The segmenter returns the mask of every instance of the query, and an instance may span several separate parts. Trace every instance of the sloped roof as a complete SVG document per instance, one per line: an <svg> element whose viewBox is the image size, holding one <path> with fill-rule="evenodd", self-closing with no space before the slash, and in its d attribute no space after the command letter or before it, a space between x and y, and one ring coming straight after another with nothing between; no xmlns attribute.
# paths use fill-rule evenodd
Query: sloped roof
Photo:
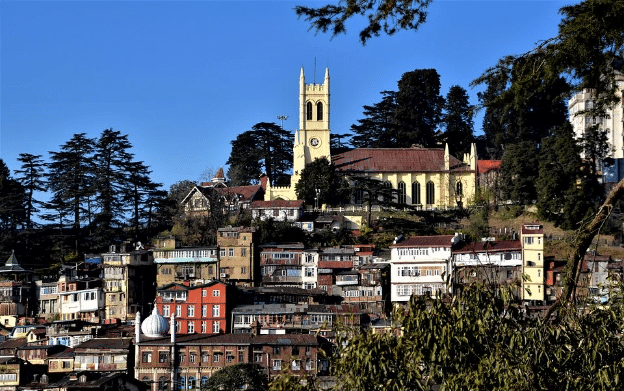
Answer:
<svg viewBox="0 0 624 391"><path fill-rule="evenodd" d="M481 173L486 173L492 170L500 170L501 162L503 161L499 160L478 160L477 163L478 172Z"/></svg>
<svg viewBox="0 0 624 391"><path fill-rule="evenodd" d="M521 242L519 241L503 240L505 241L492 241L482 242L468 243L462 242L454 249L454 253L472 253L487 252L510 251L517 251L521 250Z"/></svg>
<svg viewBox="0 0 624 391"><path fill-rule="evenodd" d="M4 266L0 267L0 273L28 273L32 271L23 268L18 262L16 258L13 250L11 255L7 261Z"/></svg>
<svg viewBox="0 0 624 391"><path fill-rule="evenodd" d="M452 240L455 235L437 235L435 236L416 236L410 237L396 244L389 245L391 248L402 247L450 247L452 244Z"/></svg>
<svg viewBox="0 0 624 391"><path fill-rule="evenodd" d="M181 202L183 205L187 201L192 194L199 191L204 197L208 197L212 191L217 191L220 195L224 196L239 195L239 201L244 202L250 202L256 199L262 199L264 195L264 191L261 185L247 185L249 186L226 187L200 186L196 186L190 190L186 197Z"/></svg>
<svg viewBox="0 0 624 391"><path fill-rule="evenodd" d="M355 149L332 156L332 162L335 166L337 170L345 172L438 172L445 171L444 157L445 149L431 148L364 148L360 149ZM450 155L449 163L452 171L470 171L469 167L464 165L460 160Z"/></svg>
<svg viewBox="0 0 624 391"><path fill-rule="evenodd" d="M86 341L74 347L76 353L77 352L82 349L117 349L126 350L130 348L131 342L131 338L94 338Z"/></svg>
<svg viewBox="0 0 624 391"><path fill-rule="evenodd" d="M257 200L252 202L251 207L253 209L259 209L278 208L282 209L287 208L292 208L297 209L302 207L305 202L302 200L273 200L269 201Z"/></svg>

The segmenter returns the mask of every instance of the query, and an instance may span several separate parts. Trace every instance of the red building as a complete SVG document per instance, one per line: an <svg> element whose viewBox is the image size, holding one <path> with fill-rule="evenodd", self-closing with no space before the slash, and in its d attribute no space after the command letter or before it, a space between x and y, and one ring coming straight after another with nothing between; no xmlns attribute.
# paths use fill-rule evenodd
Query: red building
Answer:
<svg viewBox="0 0 624 391"><path fill-rule="evenodd" d="M216 334L225 333L230 327L229 322L231 307L233 292L233 287L218 280L214 280L206 284L191 286L174 283L166 285L158 289L155 304L160 314L168 319L173 315L175 316L177 334Z"/></svg>

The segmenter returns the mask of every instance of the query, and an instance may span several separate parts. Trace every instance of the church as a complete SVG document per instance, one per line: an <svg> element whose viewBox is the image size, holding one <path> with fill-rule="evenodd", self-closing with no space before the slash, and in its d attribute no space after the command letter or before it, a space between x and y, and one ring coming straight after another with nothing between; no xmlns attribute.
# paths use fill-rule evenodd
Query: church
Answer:
<svg viewBox="0 0 624 391"><path fill-rule="evenodd" d="M323 84L306 84L304 71L302 67L299 82L299 127L295 135L293 150L293 173L289 186L277 187L267 184L264 200L296 200L295 188L304 167L315 159L325 157L335 165L336 169L349 177L358 176L365 176L385 182L397 191L398 203L422 209L445 209L466 206L473 202L477 186L477 158L476 147L473 143L470 152L459 159L450 155L448 147L440 148L363 148L355 149L332 156L330 152L330 82L329 69L325 70ZM362 204L360 195L356 194L353 204Z"/></svg>

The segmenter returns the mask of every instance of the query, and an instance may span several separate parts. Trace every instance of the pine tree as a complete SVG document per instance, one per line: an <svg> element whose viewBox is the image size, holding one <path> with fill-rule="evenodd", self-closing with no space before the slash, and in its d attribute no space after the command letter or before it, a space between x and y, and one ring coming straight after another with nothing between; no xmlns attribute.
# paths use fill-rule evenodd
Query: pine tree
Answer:
<svg viewBox="0 0 624 391"><path fill-rule="evenodd" d="M33 229L33 224L32 220L33 214L40 210L36 207L42 203L34 198L34 192L39 191L44 192L47 188L45 177L45 164L40 155L34 155L26 153L21 153L17 160L23 163L20 169L15 171L15 173L22 176L16 178L25 188L27 197L26 204L26 229Z"/></svg>
<svg viewBox="0 0 624 391"><path fill-rule="evenodd" d="M395 147L400 144L396 125L394 124L393 119L396 108L396 101L395 103L396 92L390 91L380 92L383 96L382 100L372 106L363 105L365 118L357 120L358 124L351 125L351 129L355 135L352 138L352 143L355 148L390 148Z"/></svg>
<svg viewBox="0 0 624 391"><path fill-rule="evenodd" d="M441 140L449 146L449 150L457 156L462 156L467 153L471 153L471 145L474 141L474 134L473 107L470 105L468 95L465 89L456 85L451 87L447 95L444 107L444 117L443 122L444 131L441 136Z"/></svg>

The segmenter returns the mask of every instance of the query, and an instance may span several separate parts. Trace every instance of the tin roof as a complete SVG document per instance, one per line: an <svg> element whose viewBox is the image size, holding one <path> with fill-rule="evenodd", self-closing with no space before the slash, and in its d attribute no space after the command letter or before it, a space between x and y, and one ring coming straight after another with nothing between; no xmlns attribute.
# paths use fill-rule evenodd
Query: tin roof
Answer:
<svg viewBox="0 0 624 391"><path fill-rule="evenodd" d="M435 236L415 236L409 237L398 243L389 245L391 248L406 247L451 247L454 235L437 235Z"/></svg>
<svg viewBox="0 0 624 391"><path fill-rule="evenodd" d="M444 149L436 148L364 148L360 149L355 149L332 156L331 160L338 171L349 172L438 172L445 171ZM457 158L450 156L450 162L451 171L470 171L470 167L465 165Z"/></svg>

